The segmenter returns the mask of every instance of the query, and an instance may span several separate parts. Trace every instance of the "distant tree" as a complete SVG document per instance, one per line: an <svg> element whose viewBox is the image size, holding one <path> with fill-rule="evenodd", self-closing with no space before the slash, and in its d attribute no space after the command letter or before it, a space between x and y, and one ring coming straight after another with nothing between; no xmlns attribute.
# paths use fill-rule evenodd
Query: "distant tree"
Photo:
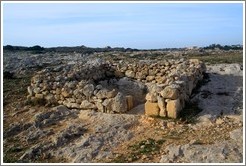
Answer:
<svg viewBox="0 0 246 166"><path fill-rule="evenodd" d="M36 45L32 47L27 48L29 49L27 50L36 51L43 51L44 49L44 48L38 45Z"/></svg>
<svg viewBox="0 0 246 166"><path fill-rule="evenodd" d="M8 50L13 51L14 49L15 48L11 45L7 45L3 47L4 50Z"/></svg>

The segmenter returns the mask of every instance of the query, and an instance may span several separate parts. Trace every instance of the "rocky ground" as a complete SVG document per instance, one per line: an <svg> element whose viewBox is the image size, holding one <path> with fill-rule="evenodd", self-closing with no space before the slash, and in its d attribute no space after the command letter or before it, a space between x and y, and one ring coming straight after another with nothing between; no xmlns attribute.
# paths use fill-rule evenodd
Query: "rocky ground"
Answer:
<svg viewBox="0 0 246 166"><path fill-rule="evenodd" d="M3 139L4 162L63 162L88 163L101 162L99 163L117 162L130 163L134 162L143 163L147 162L152 163L178 163L182 162L189 163L241 163L243 159L243 76L242 64L225 64L207 65L207 73L206 78L193 93L191 103L186 106L185 111L194 112L201 111L195 116L187 116L183 119L176 120L156 117L148 117L144 115L143 105L140 105L126 114L108 114L89 110L69 109L62 105L56 106L45 106L41 103L30 103L26 102L27 91L32 73L26 67L27 65L19 67L11 65L14 58L10 61L5 58L5 69L16 72L14 76L9 78L4 78L4 109L3 113L4 126ZM33 72L39 69L31 67ZM66 63L73 63L68 59ZM25 62L29 61L25 56ZM41 57L38 61L42 61Z"/></svg>

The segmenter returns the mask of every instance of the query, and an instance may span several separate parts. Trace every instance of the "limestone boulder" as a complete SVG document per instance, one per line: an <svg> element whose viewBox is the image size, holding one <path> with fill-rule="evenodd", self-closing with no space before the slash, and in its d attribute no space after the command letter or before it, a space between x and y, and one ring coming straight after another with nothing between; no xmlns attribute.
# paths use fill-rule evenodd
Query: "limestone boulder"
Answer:
<svg viewBox="0 0 246 166"><path fill-rule="evenodd" d="M147 93L146 98L147 101L153 102L157 102L157 93Z"/></svg>
<svg viewBox="0 0 246 166"><path fill-rule="evenodd" d="M163 89L164 88L154 83L146 83L146 84L148 91L148 92L153 93L158 92L156 93L160 93Z"/></svg>
<svg viewBox="0 0 246 166"><path fill-rule="evenodd" d="M160 114L158 114L162 117L166 117L167 116L166 107L165 101L164 98L163 98L159 96L157 96L157 100L158 106L160 109Z"/></svg>
<svg viewBox="0 0 246 166"><path fill-rule="evenodd" d="M118 87L119 92L121 92L125 95L129 95L133 96L134 100L134 105L139 105L137 104L143 103L145 102L145 98L147 91L147 90L146 86L142 83L138 81L133 81L130 79L126 77L120 79L116 82L116 84Z"/></svg>
<svg viewBox="0 0 246 166"><path fill-rule="evenodd" d="M127 100L125 96L121 93L120 92L113 98L105 99L102 104L103 105L105 110L104 111L104 112L111 113L123 113L127 111Z"/></svg>
<svg viewBox="0 0 246 166"><path fill-rule="evenodd" d="M87 100L83 100L81 103L80 108L85 109L95 109L96 108L95 105Z"/></svg>
<svg viewBox="0 0 246 166"><path fill-rule="evenodd" d="M178 98L179 97L179 93L178 89L174 88L170 86L168 86L164 88L165 89L160 92L160 93L163 98L168 99L172 99L173 100Z"/></svg>
<svg viewBox="0 0 246 166"><path fill-rule="evenodd" d="M100 99L113 98L117 95L117 91L114 89L110 91L111 90L106 89L102 89L100 90L96 93L96 97Z"/></svg>
<svg viewBox="0 0 246 166"><path fill-rule="evenodd" d="M92 84L89 84L85 85L83 89L83 93L86 97L90 97L93 93L94 89L94 85Z"/></svg>
<svg viewBox="0 0 246 166"><path fill-rule="evenodd" d="M118 92L119 93L115 96L113 106L113 111L117 113L123 113L127 111L127 102L126 98L122 93Z"/></svg>
<svg viewBox="0 0 246 166"><path fill-rule="evenodd" d="M72 103L66 102L63 104L65 105L69 108L80 108L80 105L76 103Z"/></svg>

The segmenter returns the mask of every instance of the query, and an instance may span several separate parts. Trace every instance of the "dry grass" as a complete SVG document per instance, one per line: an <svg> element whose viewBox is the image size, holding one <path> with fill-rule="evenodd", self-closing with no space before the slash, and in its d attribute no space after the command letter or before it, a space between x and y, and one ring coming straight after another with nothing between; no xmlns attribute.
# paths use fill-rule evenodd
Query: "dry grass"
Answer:
<svg viewBox="0 0 246 166"><path fill-rule="evenodd" d="M228 54L220 55L214 55L198 56L194 56L190 55L189 58L195 58L200 60L206 63L212 64L227 63L243 63L243 55L239 53L226 53Z"/></svg>

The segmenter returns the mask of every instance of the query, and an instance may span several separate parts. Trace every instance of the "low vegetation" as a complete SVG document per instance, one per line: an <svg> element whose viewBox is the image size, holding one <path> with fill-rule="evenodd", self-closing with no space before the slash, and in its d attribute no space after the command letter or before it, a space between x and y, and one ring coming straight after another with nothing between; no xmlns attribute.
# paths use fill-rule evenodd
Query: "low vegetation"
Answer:
<svg viewBox="0 0 246 166"><path fill-rule="evenodd" d="M213 64L226 63L230 64L228 63L243 63L243 55L240 53L227 53L223 55L222 54L214 55L197 56L190 55L189 58L195 58L200 60L208 64Z"/></svg>
<svg viewBox="0 0 246 166"><path fill-rule="evenodd" d="M130 151L128 155L127 156L121 155L118 156L112 161L116 163L129 162L133 162L139 159L144 156L145 157L147 157L149 155L153 155L159 152L161 146L165 141L164 139L154 140L156 139L148 138L148 139L137 142L135 144L129 145L128 150Z"/></svg>

